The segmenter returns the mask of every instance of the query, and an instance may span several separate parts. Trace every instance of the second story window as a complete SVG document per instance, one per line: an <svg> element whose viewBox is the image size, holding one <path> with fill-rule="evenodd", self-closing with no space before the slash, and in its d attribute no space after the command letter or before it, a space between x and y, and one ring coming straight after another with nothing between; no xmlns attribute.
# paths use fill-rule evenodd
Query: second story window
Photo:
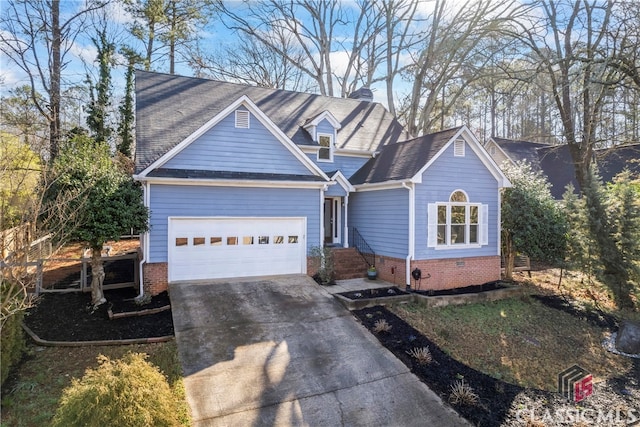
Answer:
<svg viewBox="0 0 640 427"><path fill-rule="evenodd" d="M318 134L318 140L320 147L318 154L318 161L333 161L333 136L326 134Z"/></svg>

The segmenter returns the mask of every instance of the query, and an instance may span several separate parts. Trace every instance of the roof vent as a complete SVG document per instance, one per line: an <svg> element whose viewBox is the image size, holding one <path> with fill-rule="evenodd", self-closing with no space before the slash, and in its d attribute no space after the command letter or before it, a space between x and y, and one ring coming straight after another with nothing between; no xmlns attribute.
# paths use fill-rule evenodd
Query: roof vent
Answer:
<svg viewBox="0 0 640 427"><path fill-rule="evenodd" d="M373 100L373 93L370 88L365 87L361 87L363 88L358 89L350 94L348 98L354 99L362 101L372 102Z"/></svg>

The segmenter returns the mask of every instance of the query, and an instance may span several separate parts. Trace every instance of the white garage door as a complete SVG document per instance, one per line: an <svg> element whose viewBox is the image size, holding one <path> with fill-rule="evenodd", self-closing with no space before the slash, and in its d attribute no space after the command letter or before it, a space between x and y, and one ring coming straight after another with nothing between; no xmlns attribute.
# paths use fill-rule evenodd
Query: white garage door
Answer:
<svg viewBox="0 0 640 427"><path fill-rule="evenodd" d="M170 282L189 280L285 274L297 274L306 272L306 247L305 238L306 222L305 218L169 218L168 240L168 273Z"/></svg>

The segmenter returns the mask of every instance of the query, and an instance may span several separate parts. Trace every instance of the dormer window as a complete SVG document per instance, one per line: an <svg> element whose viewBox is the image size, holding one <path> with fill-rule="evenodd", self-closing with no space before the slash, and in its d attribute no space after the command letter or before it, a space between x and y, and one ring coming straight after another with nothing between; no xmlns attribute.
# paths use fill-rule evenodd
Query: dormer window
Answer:
<svg viewBox="0 0 640 427"><path fill-rule="evenodd" d="M333 139L333 135L325 134L318 134L318 142L320 146L318 153L318 161L324 161L329 162L333 161L333 152L334 146Z"/></svg>

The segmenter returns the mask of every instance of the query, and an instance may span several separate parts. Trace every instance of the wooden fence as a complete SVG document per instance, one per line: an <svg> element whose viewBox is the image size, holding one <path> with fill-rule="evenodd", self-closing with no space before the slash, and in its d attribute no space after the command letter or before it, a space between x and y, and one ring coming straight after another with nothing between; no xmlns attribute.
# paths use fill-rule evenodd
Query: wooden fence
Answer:
<svg viewBox="0 0 640 427"><path fill-rule="evenodd" d="M90 292L91 288L90 257L80 258L60 258L40 259L23 263L2 263L2 276L20 276L24 279L28 275L28 281L33 283L28 287L37 295L43 293ZM105 267L105 280L103 286L104 290L128 287L139 287L139 260L138 253L131 253L122 255L101 257ZM113 277L114 268L109 269L115 262L121 262L131 260L131 271L120 271ZM120 280L124 276L133 280ZM118 270L122 269L121 265Z"/></svg>

